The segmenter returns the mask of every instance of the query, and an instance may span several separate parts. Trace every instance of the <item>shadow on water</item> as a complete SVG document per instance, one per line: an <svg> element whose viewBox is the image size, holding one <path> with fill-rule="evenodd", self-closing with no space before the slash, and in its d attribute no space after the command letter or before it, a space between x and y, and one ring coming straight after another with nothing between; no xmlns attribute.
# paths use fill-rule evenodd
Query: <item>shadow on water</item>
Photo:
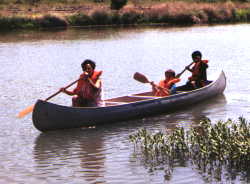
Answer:
<svg viewBox="0 0 250 184"><path fill-rule="evenodd" d="M48 177L54 173L58 173L59 168L57 168L57 165L68 168L71 172L76 170L76 173L71 173L71 177L76 176L80 178L84 178L87 182L92 182L96 180L96 178L100 178L103 176L104 168L105 157L103 145L103 136L101 132L95 129L70 129L72 130L52 131L54 132L41 133L37 138L35 142L35 146L33 151L33 155L36 165L38 171L43 172L43 169L49 168L51 173L46 174ZM68 173L70 171L64 170L62 174Z"/></svg>

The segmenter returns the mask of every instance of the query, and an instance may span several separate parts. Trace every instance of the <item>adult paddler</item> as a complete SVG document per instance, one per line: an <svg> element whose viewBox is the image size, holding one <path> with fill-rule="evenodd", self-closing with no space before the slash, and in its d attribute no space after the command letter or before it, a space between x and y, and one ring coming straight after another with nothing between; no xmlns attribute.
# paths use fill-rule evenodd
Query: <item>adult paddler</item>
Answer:
<svg viewBox="0 0 250 184"><path fill-rule="evenodd" d="M72 106L77 107L84 107L89 106L87 107L100 106L101 96L102 82L100 78L102 71L97 71L95 70L96 66L95 62L89 59L83 61L81 65L83 72L79 77L80 79L77 84L76 88L72 91L70 91L64 88L59 89L66 94L73 96L72 101Z"/></svg>

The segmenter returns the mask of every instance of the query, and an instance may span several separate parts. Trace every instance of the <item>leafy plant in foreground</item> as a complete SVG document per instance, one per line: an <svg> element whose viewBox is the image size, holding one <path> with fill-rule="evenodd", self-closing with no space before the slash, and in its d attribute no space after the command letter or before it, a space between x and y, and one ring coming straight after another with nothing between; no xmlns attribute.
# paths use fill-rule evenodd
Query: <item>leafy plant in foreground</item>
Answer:
<svg viewBox="0 0 250 184"><path fill-rule="evenodd" d="M219 121L213 125L209 119L201 121L198 127L194 127L187 131L185 131L183 127L178 127L171 131L164 134L161 132L151 133L145 129L140 130L135 134L129 136L130 141L134 143L142 151L143 155L150 159L151 163L158 160L164 160L169 166L169 172L173 166L173 161L176 160L188 161L194 165L194 167L209 175L217 180L221 180L221 175L234 176L239 172L248 181L250 177L250 124L241 116L236 123L229 119L225 122Z"/></svg>

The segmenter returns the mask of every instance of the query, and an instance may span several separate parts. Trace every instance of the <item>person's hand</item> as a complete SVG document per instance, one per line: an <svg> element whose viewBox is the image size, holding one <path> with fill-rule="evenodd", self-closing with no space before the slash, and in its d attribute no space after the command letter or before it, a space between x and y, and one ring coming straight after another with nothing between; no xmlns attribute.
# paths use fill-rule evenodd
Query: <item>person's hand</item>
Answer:
<svg viewBox="0 0 250 184"><path fill-rule="evenodd" d="M65 93L66 89L64 88L60 88L60 91Z"/></svg>
<svg viewBox="0 0 250 184"><path fill-rule="evenodd" d="M88 72L84 72L83 75L82 79L87 80L89 77L89 73Z"/></svg>

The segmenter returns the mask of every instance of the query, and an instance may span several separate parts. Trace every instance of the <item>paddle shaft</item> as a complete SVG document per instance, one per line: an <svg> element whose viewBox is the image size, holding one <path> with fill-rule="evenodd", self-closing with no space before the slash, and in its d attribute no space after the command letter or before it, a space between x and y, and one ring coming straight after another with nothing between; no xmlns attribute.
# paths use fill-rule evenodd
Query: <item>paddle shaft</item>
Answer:
<svg viewBox="0 0 250 184"><path fill-rule="evenodd" d="M59 90L58 91L50 96L43 101L47 101L57 95L63 91ZM81 79L78 79L76 80L65 87L65 89L69 88L70 87L79 81Z"/></svg>
<svg viewBox="0 0 250 184"><path fill-rule="evenodd" d="M20 118L24 117L24 116L33 111L34 107L34 105L32 105L28 107L20 112L19 113L17 117ZM52 95L45 99L45 101L47 101L58 94L62 92L60 89L59 91L58 91ZM67 86L64 88L66 89L68 88L80 80L81 79L77 79L77 80L71 83Z"/></svg>
<svg viewBox="0 0 250 184"><path fill-rule="evenodd" d="M187 66L185 68L182 72L176 75L177 77L178 75L178 79L187 69L188 68L195 62L193 62L191 63Z"/></svg>

